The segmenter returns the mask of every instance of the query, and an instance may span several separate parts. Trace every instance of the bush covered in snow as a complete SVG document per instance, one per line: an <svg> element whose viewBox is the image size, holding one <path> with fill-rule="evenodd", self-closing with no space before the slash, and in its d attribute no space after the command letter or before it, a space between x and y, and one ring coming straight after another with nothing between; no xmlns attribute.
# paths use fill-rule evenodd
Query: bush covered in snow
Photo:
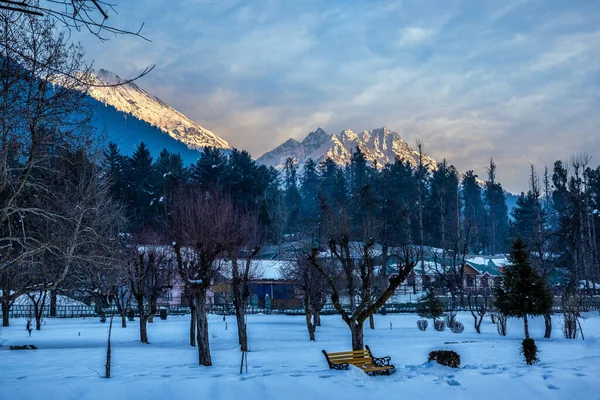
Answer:
<svg viewBox="0 0 600 400"><path fill-rule="evenodd" d="M446 326L445 320L437 319L435 320L434 321L434 329L437 331L441 332L445 330Z"/></svg>
<svg viewBox="0 0 600 400"><path fill-rule="evenodd" d="M428 326L428 321L424 319L420 320L418 320L417 323L418 329L422 331L426 331L426 330Z"/></svg>
<svg viewBox="0 0 600 400"><path fill-rule="evenodd" d="M464 326L461 322L457 321L454 321L452 325L449 326L452 332L460 334L461 333L464 331Z"/></svg>

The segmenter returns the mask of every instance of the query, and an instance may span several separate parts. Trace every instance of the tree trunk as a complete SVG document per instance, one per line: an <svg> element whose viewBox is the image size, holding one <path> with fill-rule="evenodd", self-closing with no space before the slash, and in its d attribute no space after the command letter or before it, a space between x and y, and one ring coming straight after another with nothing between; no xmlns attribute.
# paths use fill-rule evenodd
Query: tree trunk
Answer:
<svg viewBox="0 0 600 400"><path fill-rule="evenodd" d="M1 308L2 306L2 326L4 327L8 327L9 325L10 302L6 301L2 301Z"/></svg>
<svg viewBox="0 0 600 400"><path fill-rule="evenodd" d="M238 337L242 352L248 352L248 345L246 324L245 317L245 307L243 304L235 307L237 327L238 329Z"/></svg>
<svg viewBox="0 0 600 400"><path fill-rule="evenodd" d="M127 326L127 321L126 314L121 314L122 324L122 328L126 328Z"/></svg>
<svg viewBox="0 0 600 400"><path fill-rule="evenodd" d="M37 310L36 310L35 314L36 328L37 331L41 330L42 312Z"/></svg>
<svg viewBox="0 0 600 400"><path fill-rule="evenodd" d="M138 300L139 321L140 331L140 341L143 343L149 343L147 333L147 319L148 317L145 312L144 306L142 301Z"/></svg>
<svg viewBox="0 0 600 400"><path fill-rule="evenodd" d="M351 331L352 337L352 350L364 350L364 337L363 326L364 322L355 322L349 325Z"/></svg>
<svg viewBox="0 0 600 400"><path fill-rule="evenodd" d="M478 334L481 334L481 332L480 328L483 318L478 318L477 316L473 315L474 321L474 325L475 329Z"/></svg>
<svg viewBox="0 0 600 400"><path fill-rule="evenodd" d="M526 314L524 317L524 324L525 338L528 339L530 338L529 331L528 322L528 318Z"/></svg>
<svg viewBox="0 0 600 400"><path fill-rule="evenodd" d="M374 317L372 313L370 316L369 314L369 321L370 329L375 329Z"/></svg>
<svg viewBox="0 0 600 400"><path fill-rule="evenodd" d="M311 311L311 304L310 306L311 301L310 294L309 296L306 288L305 291L304 299L305 309L305 316L307 328L309 335L309 341L315 341L315 331L316 323L313 319L313 314Z"/></svg>
<svg viewBox="0 0 600 400"><path fill-rule="evenodd" d="M188 299L190 310L190 346L195 347L196 347L196 307L194 301L194 297L193 293L192 293L188 295Z"/></svg>
<svg viewBox="0 0 600 400"><path fill-rule="evenodd" d="M56 317L57 313L57 294L56 290L51 290L50 295L50 317Z"/></svg>
<svg viewBox="0 0 600 400"><path fill-rule="evenodd" d="M544 338L549 338L551 337L552 327L552 323L551 314L547 313L545 314L544 315L545 329Z"/></svg>
<svg viewBox="0 0 600 400"><path fill-rule="evenodd" d="M196 318L197 339L197 343L199 359L199 364L205 366L211 366L212 364L209 341L208 323L206 305L206 289L198 289L195 294Z"/></svg>
<svg viewBox="0 0 600 400"><path fill-rule="evenodd" d="M320 311L316 310L314 310L313 318L314 324L315 327L319 326L320 328L321 324L321 320Z"/></svg>

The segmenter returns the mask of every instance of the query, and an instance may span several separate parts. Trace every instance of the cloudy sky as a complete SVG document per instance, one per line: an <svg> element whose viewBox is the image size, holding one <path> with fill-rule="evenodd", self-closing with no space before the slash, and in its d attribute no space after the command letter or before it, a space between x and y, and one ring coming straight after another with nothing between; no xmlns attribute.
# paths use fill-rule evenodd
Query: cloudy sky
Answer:
<svg viewBox="0 0 600 400"><path fill-rule="evenodd" d="M96 69L105 68L127 78L156 63L154 71L139 81L139 85L236 146L247 150L257 157L291 137L301 139L319 126L332 133L348 128L357 131L385 126L401 134L410 145L419 137L425 142L426 151L438 160L445 157L462 171L472 169L482 177L490 156L497 162L499 181L512 192L526 190L529 162L540 168L584 151L592 157L593 166L600 164L600 0L237 0L117 1L119 15L111 15L112 25L134 29L145 22L143 33L153 42L123 36L103 43L86 34L80 37Z"/></svg>

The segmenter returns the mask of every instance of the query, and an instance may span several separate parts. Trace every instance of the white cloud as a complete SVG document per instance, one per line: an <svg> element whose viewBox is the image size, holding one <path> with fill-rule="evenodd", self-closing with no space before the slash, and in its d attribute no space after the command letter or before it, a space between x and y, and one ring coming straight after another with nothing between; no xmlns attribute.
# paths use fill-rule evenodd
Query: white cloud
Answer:
<svg viewBox="0 0 600 400"><path fill-rule="evenodd" d="M414 45L427 40L433 37L436 32L432 29L423 28L419 27L408 27L401 30L400 37L397 44L401 47Z"/></svg>

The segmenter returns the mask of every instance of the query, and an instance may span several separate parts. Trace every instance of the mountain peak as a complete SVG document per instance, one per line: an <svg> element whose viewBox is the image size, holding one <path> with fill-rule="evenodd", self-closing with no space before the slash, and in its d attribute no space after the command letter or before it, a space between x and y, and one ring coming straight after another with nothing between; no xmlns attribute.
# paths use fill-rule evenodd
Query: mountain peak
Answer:
<svg viewBox="0 0 600 400"><path fill-rule="evenodd" d="M365 130L358 134L348 128L335 135L328 134L320 128L308 134L302 142L292 147L288 145L289 140L273 150L262 155L257 161L269 166L273 166L277 168L282 168L286 159L289 157L297 159L300 166L309 158L321 163L325 158L330 158L339 165L344 165L348 163L357 147L361 149L368 161L373 165L381 167L388 163L392 163L398 158L416 167L418 160L418 153L407 144L398 134L385 127L369 130ZM424 160L425 164L431 168L435 168L436 161L425 155Z"/></svg>
<svg viewBox="0 0 600 400"><path fill-rule="evenodd" d="M114 85L119 84L124 81L116 74L110 71L104 69L100 69L96 74L96 77L100 80L105 84L110 85Z"/></svg>
<svg viewBox="0 0 600 400"><path fill-rule="evenodd" d="M183 143L190 149L198 149L209 146L226 149L232 148L229 143L212 132L204 128L156 97L150 94L133 83L129 82L118 86L92 86L88 93L97 100L113 107L119 111L129 114L156 127L173 138ZM124 82L117 74L101 68L95 76L96 80L105 85L115 85Z"/></svg>

